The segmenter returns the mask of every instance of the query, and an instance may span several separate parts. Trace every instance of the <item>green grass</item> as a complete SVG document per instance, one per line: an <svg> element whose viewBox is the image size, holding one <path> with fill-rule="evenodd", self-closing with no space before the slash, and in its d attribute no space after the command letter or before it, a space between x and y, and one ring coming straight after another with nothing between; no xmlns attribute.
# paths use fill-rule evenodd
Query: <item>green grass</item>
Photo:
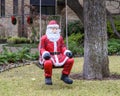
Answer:
<svg viewBox="0 0 120 96"><path fill-rule="evenodd" d="M43 70L39 69L38 67L33 64L29 65L27 65L23 67L20 67L9 70L2 73L0 73L0 96L120 96L120 79L118 80L101 80L103 81L95 80L80 80L74 79L74 83L71 85L64 84L60 79L60 77L62 69L54 69L53 71L53 75L52 80L53 78L53 84L52 86L48 86L44 84L44 74ZM111 73L115 73L120 74L120 56L111 56L110 59L110 69ZM75 63L72 70L71 74L77 73L81 73L82 72L83 62L83 58L75 58Z"/></svg>

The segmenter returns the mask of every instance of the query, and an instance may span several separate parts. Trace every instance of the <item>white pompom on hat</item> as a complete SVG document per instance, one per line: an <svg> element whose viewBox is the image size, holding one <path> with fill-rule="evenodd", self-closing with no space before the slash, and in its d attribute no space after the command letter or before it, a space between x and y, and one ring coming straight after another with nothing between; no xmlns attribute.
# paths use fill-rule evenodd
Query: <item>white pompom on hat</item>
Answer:
<svg viewBox="0 0 120 96"><path fill-rule="evenodd" d="M59 28L59 25L56 20L52 20L48 23L47 28L56 27L54 28Z"/></svg>

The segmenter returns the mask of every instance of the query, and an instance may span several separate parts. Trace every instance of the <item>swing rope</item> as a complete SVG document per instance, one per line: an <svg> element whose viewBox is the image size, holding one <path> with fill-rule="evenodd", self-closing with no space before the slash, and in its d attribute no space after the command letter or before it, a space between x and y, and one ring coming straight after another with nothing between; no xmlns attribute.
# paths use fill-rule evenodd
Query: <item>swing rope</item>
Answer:
<svg viewBox="0 0 120 96"><path fill-rule="evenodd" d="M67 12L68 14L67 9L67 0L65 0L65 10L66 8L65 13L66 19L65 17L66 21L66 46L68 50L68 19Z"/></svg>
<svg viewBox="0 0 120 96"><path fill-rule="evenodd" d="M40 9L39 13L40 15L39 20L40 24L39 22L39 29L40 27L39 31L40 29L40 33L39 46L39 50L41 47L41 41L42 33L42 29L41 24L42 26L41 21L42 23L42 19L41 6L42 8L41 4L41 0L40 1L40 6L39 11ZM66 27L66 46L68 49L68 28L67 30L68 25L68 21L66 20L68 20L67 15L67 0L65 2L65 10L66 8L65 13L66 19L65 17L66 21L66 25L65 23ZM43 67L40 63L38 66L42 69L43 69ZM60 19L60 25L61 23L61 17ZM40 49L39 51L39 57L40 55ZM60 27L61 29L61 24ZM58 68L62 68L60 67L59 67ZM58 67L54 67L56 68ZM56 0L56 2L57 2L57 1Z"/></svg>
<svg viewBox="0 0 120 96"><path fill-rule="evenodd" d="M42 36L42 30L41 30L41 22L42 21L41 18L43 18L41 17L41 0L40 0L40 8L39 8L40 11L39 11L40 17L39 17L39 22L40 24L39 24L39 27L40 29L39 30L40 30L40 39L39 40L40 45L39 45L39 50L41 48L41 40L40 39L41 39L41 36ZM40 56L40 52L39 52L39 56ZM40 50L39 51L40 51Z"/></svg>

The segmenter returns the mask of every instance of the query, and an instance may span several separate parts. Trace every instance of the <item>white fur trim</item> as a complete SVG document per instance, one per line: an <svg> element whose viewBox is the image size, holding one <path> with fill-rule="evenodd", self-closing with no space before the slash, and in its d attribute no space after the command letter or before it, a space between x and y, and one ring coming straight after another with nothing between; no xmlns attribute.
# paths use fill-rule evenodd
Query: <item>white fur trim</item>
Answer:
<svg viewBox="0 0 120 96"><path fill-rule="evenodd" d="M69 50L65 50L64 54L65 56L67 52L72 52Z"/></svg>
<svg viewBox="0 0 120 96"><path fill-rule="evenodd" d="M57 42L54 42L54 52L57 52Z"/></svg>
<svg viewBox="0 0 120 96"><path fill-rule="evenodd" d="M39 62L42 66L44 63L43 64L44 60L42 62L39 58Z"/></svg>
<svg viewBox="0 0 120 96"><path fill-rule="evenodd" d="M47 25L47 29L48 28L52 27L59 28L59 25L57 24L53 24L51 25Z"/></svg>
<svg viewBox="0 0 120 96"><path fill-rule="evenodd" d="M44 55L46 53L50 54L48 51L44 51L42 55L42 59Z"/></svg>
<svg viewBox="0 0 120 96"><path fill-rule="evenodd" d="M59 62L57 55L55 55L55 58L57 65Z"/></svg>
<svg viewBox="0 0 120 96"><path fill-rule="evenodd" d="M70 57L66 57L63 62L59 63L59 61L55 62L53 58L50 59L53 61L54 66L59 67L59 66L63 66L68 59Z"/></svg>

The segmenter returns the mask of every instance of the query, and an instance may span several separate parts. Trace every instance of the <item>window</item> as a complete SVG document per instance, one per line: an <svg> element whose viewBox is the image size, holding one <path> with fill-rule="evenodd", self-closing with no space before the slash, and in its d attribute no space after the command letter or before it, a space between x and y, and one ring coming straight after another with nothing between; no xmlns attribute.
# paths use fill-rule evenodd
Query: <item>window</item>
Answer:
<svg viewBox="0 0 120 96"><path fill-rule="evenodd" d="M18 14L18 0L13 0L13 14L16 15Z"/></svg>
<svg viewBox="0 0 120 96"><path fill-rule="evenodd" d="M0 5L1 15L2 17L5 16L5 0L0 0Z"/></svg>
<svg viewBox="0 0 120 96"><path fill-rule="evenodd" d="M41 13L47 15L54 15L55 13L55 4L56 0L41 0ZM39 11L40 7L39 9L40 4L40 0L30 0L30 3L33 7L34 5L35 10L33 12L31 8L31 13L36 12L36 14L39 14Z"/></svg>
<svg viewBox="0 0 120 96"><path fill-rule="evenodd" d="M55 4L56 0L42 0L41 3L41 7L42 5L41 10L42 15L43 14L50 15L54 15L55 13Z"/></svg>
<svg viewBox="0 0 120 96"><path fill-rule="evenodd" d="M41 13L47 15L54 15L55 13L55 7L53 6L42 6L41 9Z"/></svg>

